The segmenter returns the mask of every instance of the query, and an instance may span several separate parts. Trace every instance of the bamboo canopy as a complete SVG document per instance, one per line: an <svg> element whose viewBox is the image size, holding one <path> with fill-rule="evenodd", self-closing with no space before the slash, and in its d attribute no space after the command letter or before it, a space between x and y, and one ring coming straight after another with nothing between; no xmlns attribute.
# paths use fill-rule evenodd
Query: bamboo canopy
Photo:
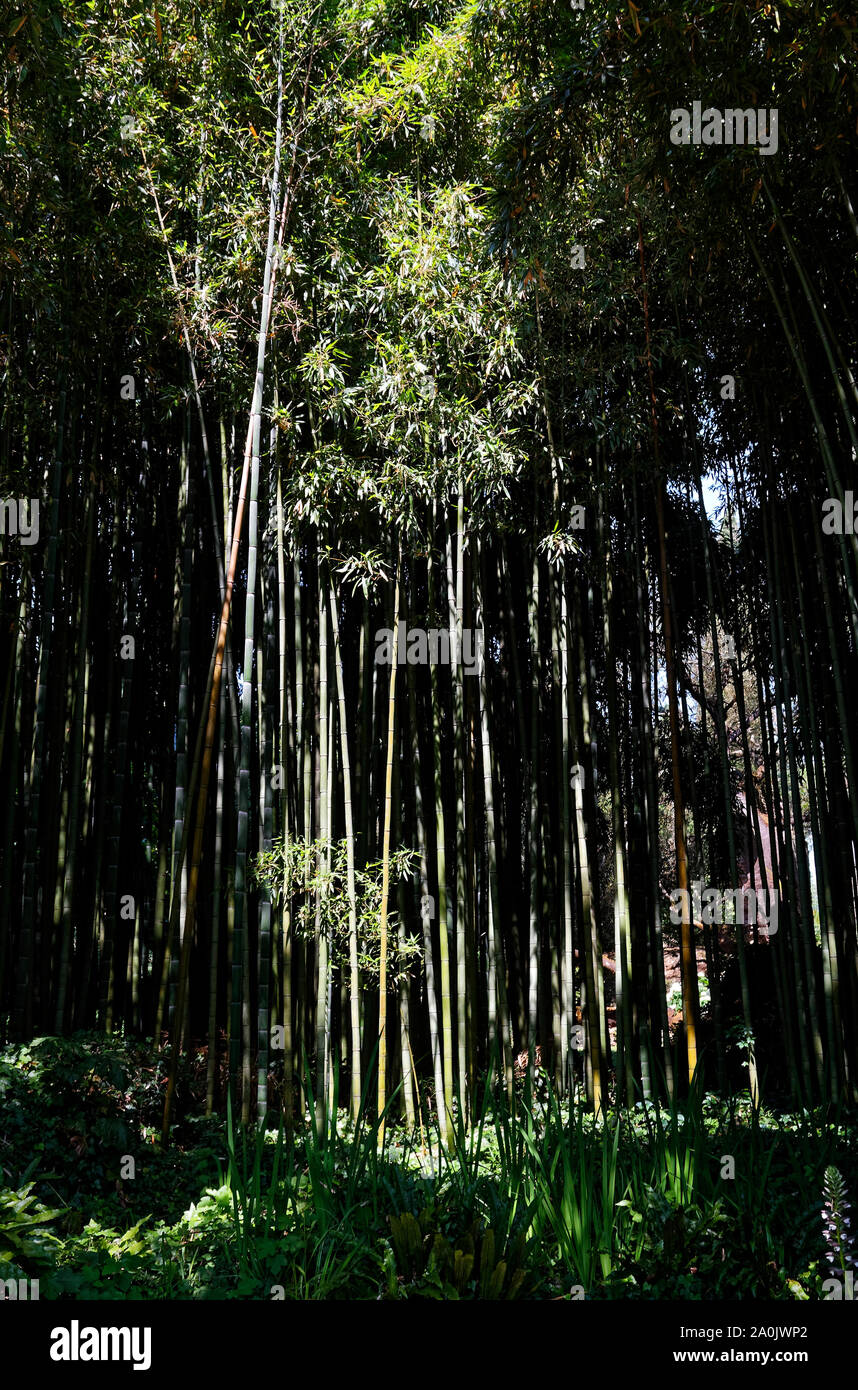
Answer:
<svg viewBox="0 0 858 1390"><path fill-rule="evenodd" d="M522 1073L598 1111L705 1085L814 1101L858 1098L858 784L853 743L858 692L858 394L854 374L858 305L854 40L828 6L711 5L689 25L677 0L645 21L636 8L432 4L417 12L265 0L248 15L165 2L157 18L73 0L52 32L23 27L4 75L6 237L0 291L0 781L0 1042L86 1028L162 1039L171 1057L162 1136L169 1141L180 1052L207 1047L209 1110L228 1087L243 1119L326 1117L339 1104L417 1123L433 1107L446 1141L488 1084L508 1092ZM714 111L746 119L742 144L704 118Z"/></svg>

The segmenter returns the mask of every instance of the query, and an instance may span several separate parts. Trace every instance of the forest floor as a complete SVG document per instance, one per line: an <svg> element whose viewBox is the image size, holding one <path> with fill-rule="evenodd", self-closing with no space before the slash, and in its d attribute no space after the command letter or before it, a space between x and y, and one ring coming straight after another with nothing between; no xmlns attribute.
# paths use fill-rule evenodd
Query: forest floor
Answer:
<svg viewBox="0 0 858 1390"><path fill-rule="evenodd" d="M646 1104L603 1120L549 1098L543 1084L529 1108L519 1093L514 1115L495 1099L477 1126L461 1127L448 1148L390 1122L381 1151L375 1124L338 1117L319 1137L309 1123L289 1138L279 1129L234 1131L223 1115L205 1116L205 1055L194 1053L180 1067L177 1120L170 1148L162 1152L158 1137L166 1071L165 1052L137 1040L81 1034L70 1039L46 1038L0 1050L0 1258L6 1277L39 1279L42 1298L252 1299L671 1298L819 1298L825 1277L847 1272L856 1249L825 1244L821 1212L826 1191L858 1192L858 1116L829 1112L754 1112L747 1100L696 1093L674 1106Z"/></svg>

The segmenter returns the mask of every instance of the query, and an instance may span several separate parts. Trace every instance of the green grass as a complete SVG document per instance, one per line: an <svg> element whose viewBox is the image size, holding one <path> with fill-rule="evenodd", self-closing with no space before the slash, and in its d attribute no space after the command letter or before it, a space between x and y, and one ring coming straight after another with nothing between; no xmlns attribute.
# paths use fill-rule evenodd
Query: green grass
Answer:
<svg viewBox="0 0 858 1390"><path fill-rule="evenodd" d="M514 1112L487 1084L473 1125L457 1120L448 1151L435 1127L408 1134L395 1121L396 1095L389 1101L383 1148L376 1119L364 1106L356 1123L337 1110L317 1133L309 1115L296 1131L242 1129L231 1114L205 1119L197 1110L193 1074L185 1078L186 1110L167 1153L153 1143L163 1057L123 1042L86 1035L68 1040L48 1039L0 1053L0 1268L3 1278L39 1277L41 1298L262 1299L655 1299L818 1298L829 1269L820 1214L827 1168L842 1174L846 1200L858 1191L858 1127L854 1113L755 1113L747 1101L724 1102L695 1088L683 1102L594 1116L579 1107L517 1095ZM135 1178L121 1179L123 1153L135 1158ZM856 1252L838 1250L838 1269Z"/></svg>

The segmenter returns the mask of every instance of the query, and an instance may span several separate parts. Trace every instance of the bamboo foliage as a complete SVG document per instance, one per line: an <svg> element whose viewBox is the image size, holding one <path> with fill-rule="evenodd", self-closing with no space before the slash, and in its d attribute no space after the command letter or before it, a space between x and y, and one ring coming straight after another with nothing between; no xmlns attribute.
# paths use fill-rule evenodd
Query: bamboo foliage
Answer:
<svg viewBox="0 0 858 1390"><path fill-rule="evenodd" d="M685 81L683 37L643 58L633 16L524 14L414 18L413 33L284 0L204 25L167 0L172 48L151 55L134 25L74 2L30 86L7 64L9 259L1 289L0 685L0 1036L95 1026L173 1036L162 1135L169 1140L181 1056L205 1047L207 1108L218 1109L223 1043L237 1114L326 1128L335 1096L382 1116L395 1089L407 1125L431 1115L446 1146L476 1116L486 1080L515 1100L527 1075L598 1111L683 1092L697 1074L716 1089L790 1093L803 1104L855 1098L858 1057L858 793L852 712L858 687L854 201L845 160L791 147L757 174L756 151L674 147L655 95ZM749 9L741 48L733 8L718 0L700 20L694 72L714 89L734 67L827 151L852 132L855 88L843 29L802 11L808 33L781 33ZM768 938L757 921L699 921L693 884L772 893L779 919ZM40 535L28 546L17 500L41 503ZM109 134L92 111L128 112L133 131ZM698 957L705 957L711 1003L698 990ZM282 869L302 853L303 883Z"/></svg>

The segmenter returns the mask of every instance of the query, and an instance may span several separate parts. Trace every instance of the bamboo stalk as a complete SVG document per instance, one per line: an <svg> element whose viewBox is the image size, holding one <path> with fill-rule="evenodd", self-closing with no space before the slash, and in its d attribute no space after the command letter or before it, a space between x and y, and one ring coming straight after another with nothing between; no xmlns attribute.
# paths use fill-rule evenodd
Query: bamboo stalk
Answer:
<svg viewBox="0 0 858 1390"><path fill-rule="evenodd" d="M387 1001L388 906L390 853L390 836L392 812L392 781L396 717L396 678L398 655L398 638L402 550L400 540L397 560L394 599L392 648L388 706L387 752L385 777L384 826L382 842L382 882L380 912L379 1036L378 1073L378 1110L379 1122L378 1139L379 1147L383 1149L385 1129L387 1042L386 1035Z"/></svg>

